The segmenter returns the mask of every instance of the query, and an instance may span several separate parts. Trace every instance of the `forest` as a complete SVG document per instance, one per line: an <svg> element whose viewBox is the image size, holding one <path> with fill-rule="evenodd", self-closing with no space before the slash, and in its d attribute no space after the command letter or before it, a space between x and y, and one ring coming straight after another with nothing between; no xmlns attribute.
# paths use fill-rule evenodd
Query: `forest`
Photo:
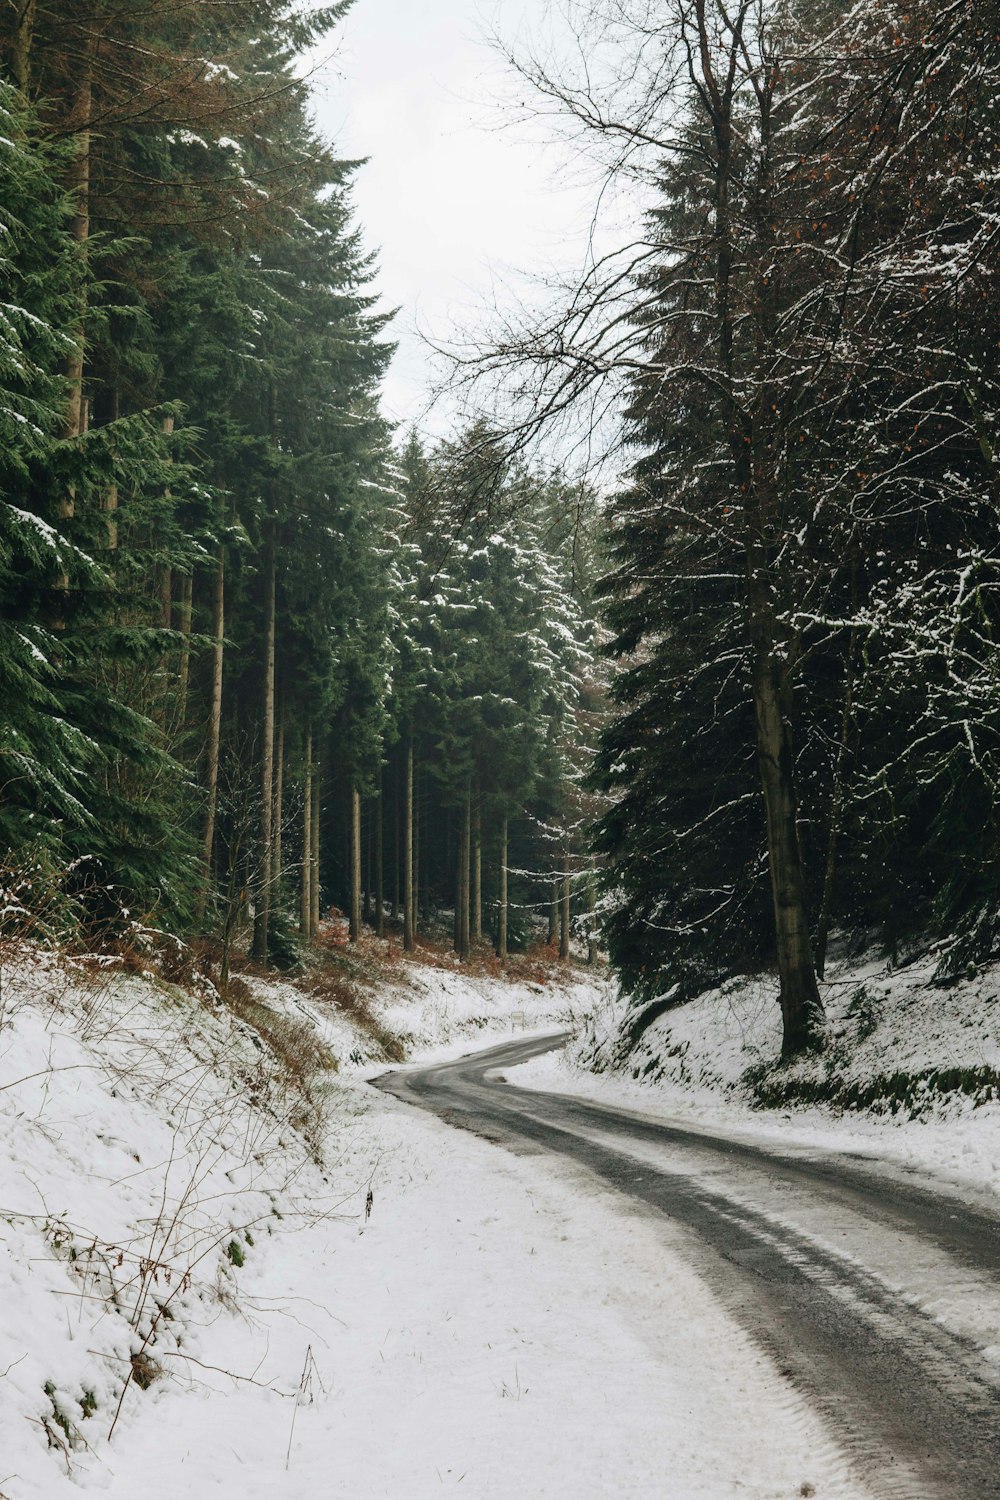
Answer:
<svg viewBox="0 0 1000 1500"><path fill-rule="evenodd" d="M586 484L517 458L481 421L445 443L393 431L379 413L379 383L392 354L391 332L370 288L373 266L350 207L355 163L340 160L311 124L307 51L340 20L346 5L83 3L4 6L2 404L0 830L21 903L56 912L96 941L112 939L135 914L167 931L219 941L225 981L233 945L248 942L257 961L294 965L332 906L383 934L388 922L411 949L424 919L448 907L459 956L488 935L501 955L524 944L540 909L568 954L570 910L592 901L581 759L601 698L592 601L597 507Z"/></svg>
<svg viewBox="0 0 1000 1500"><path fill-rule="evenodd" d="M410 948L446 913L457 955L547 941L564 955L599 936L642 1024L729 974L778 969L786 1055L822 1040L821 980L834 938L878 943L898 960L934 941L944 984L1000 949L1000 681L994 635L1000 620L1000 11L994 1L602 0L573 5L580 63L515 58L528 93L644 214L630 242L594 256L565 296L456 358L455 383L486 392L480 413L444 441L390 427L378 403L394 337L350 198L356 170L313 125L306 58L349 7L185 0L9 0L0 13L3 188L0 221L0 836L18 902L101 940L133 917L220 944L224 977L234 943L281 967L297 963L331 907ZM547 431L607 432L615 481L545 458Z"/></svg>

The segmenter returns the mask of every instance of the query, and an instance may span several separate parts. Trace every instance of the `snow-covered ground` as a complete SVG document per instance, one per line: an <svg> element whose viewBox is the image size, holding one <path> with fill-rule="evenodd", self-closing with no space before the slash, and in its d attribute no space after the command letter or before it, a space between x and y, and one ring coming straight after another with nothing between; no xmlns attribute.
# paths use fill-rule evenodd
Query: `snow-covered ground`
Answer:
<svg viewBox="0 0 1000 1500"><path fill-rule="evenodd" d="M431 1060L517 1033L543 1029L579 1031L592 1011L600 987L571 970L565 980L550 970L543 976L512 983L510 979L488 973L470 973L442 964L417 963L400 972L390 968L388 977L362 990L364 1006L377 1025L376 1030L397 1041L404 1057ZM323 1000L323 986L319 985L315 996L288 981L248 979L247 984L271 1005L307 1020L347 1068L369 1068L386 1060L376 1038L341 1009ZM370 938L369 948L377 951L380 945Z"/></svg>
<svg viewBox="0 0 1000 1500"><path fill-rule="evenodd" d="M630 1051L620 1045L627 1006L608 983L595 1003L590 1021L567 1051L544 1056L508 1073L511 1084L573 1093L693 1125L783 1145L819 1146L875 1156L911 1170L922 1170L997 1209L1000 1190L1000 964L947 988L932 984L937 955L931 954L893 973L881 957L832 965L824 991L828 1032L825 1051L788 1066L776 1065L782 1039L776 985L772 978L733 981L659 1017ZM762 1107L760 1099L781 1101L777 1107Z"/></svg>
<svg viewBox="0 0 1000 1500"><path fill-rule="evenodd" d="M371 1041L356 1025L289 986L249 982L240 1018L215 1001L145 977L86 977L41 954L22 953L3 973L0 1019L0 1494L22 1500L93 1490L115 1497L313 1500L318 1494L417 1500L453 1489L474 1497L749 1497L778 1500L803 1494L861 1500L817 1420L711 1299L667 1225L574 1178L574 1169L500 1151L366 1087ZM442 974L429 968L371 1000L380 1022L436 1051L560 1021L586 994ZM296 1080L320 1037L342 1065L321 1075L322 1094ZM266 1004L272 1049L248 1023L249 1004Z"/></svg>

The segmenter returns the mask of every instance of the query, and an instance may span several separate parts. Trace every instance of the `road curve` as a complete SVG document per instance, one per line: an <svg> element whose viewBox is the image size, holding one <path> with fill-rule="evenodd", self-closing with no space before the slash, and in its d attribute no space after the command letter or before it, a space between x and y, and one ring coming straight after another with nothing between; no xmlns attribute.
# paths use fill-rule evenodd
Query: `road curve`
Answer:
<svg viewBox="0 0 1000 1500"><path fill-rule="evenodd" d="M617 1191L684 1227L692 1260L721 1300L824 1416L868 1492L897 1500L1000 1500L1000 1219L885 1165L807 1148L771 1149L557 1094L508 1085L502 1072L565 1043L564 1034L505 1043L451 1063L387 1074L375 1086L509 1148L566 1157Z"/></svg>

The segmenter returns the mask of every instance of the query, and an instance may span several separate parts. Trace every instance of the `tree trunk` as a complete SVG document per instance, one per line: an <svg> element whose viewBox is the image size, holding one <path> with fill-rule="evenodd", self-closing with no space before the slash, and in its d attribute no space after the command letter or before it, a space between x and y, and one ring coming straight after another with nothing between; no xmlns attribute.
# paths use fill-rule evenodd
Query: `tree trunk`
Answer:
<svg viewBox="0 0 1000 1500"><path fill-rule="evenodd" d="M311 886L312 860L311 846L312 838L312 808L313 782L312 757L312 730L310 725L306 733L304 756L305 767L303 789L302 852L300 879L300 915L299 924L300 932L307 941L311 935L312 909Z"/></svg>
<svg viewBox="0 0 1000 1500"><path fill-rule="evenodd" d="M385 933L384 892L384 856L383 852L384 830L384 777L380 777L380 786L376 797L375 816L375 929L377 937L383 938Z"/></svg>
<svg viewBox="0 0 1000 1500"><path fill-rule="evenodd" d="M190 638L192 630L193 604L193 576L189 574L182 578L180 606L180 629L184 638L181 653L178 687L178 725L182 730L187 720L187 705L190 676L190 661L191 655Z"/></svg>
<svg viewBox="0 0 1000 1500"><path fill-rule="evenodd" d="M373 917L373 901L372 897L373 879L373 844L370 809L366 818L362 809L362 844L364 877L363 882L362 919L365 925L371 926Z"/></svg>
<svg viewBox="0 0 1000 1500"><path fill-rule="evenodd" d="M471 943L478 944L482 942L482 852L481 801L478 788L473 810L471 877L472 881L471 902Z"/></svg>
<svg viewBox="0 0 1000 1500"><path fill-rule="evenodd" d="M588 938L588 950L587 963L592 966L596 964L598 959L598 946L597 935L594 923L594 915L596 907L596 895L594 879L592 875L588 878L587 887Z"/></svg>
<svg viewBox="0 0 1000 1500"><path fill-rule="evenodd" d="M413 848L413 781L414 759L412 741L407 746L404 780L404 826L403 881L404 951L413 951L415 938L414 921Z"/></svg>
<svg viewBox="0 0 1000 1500"><path fill-rule="evenodd" d="M101 509L106 515L106 544L109 551L117 552L119 537L117 514L119 506L119 488L117 483L110 483L101 498ZM113 386L109 393L108 414L109 423L116 421L120 414L120 400L117 386Z"/></svg>
<svg viewBox="0 0 1000 1500"><path fill-rule="evenodd" d="M390 920L394 926L398 922L400 913L401 877L401 827L400 804L400 774L398 762L394 765L393 778L393 890Z"/></svg>
<svg viewBox="0 0 1000 1500"><path fill-rule="evenodd" d="M350 792L351 828L351 846L350 851L351 879L350 924L349 930L350 940L355 943L360 938L362 915L361 845L361 794L357 786L352 784Z"/></svg>
<svg viewBox="0 0 1000 1500"><path fill-rule="evenodd" d="M283 684L281 692L278 722L274 789L273 833L271 876L273 899L278 902L282 879L283 849L283 804L286 726L286 692Z"/></svg>
<svg viewBox="0 0 1000 1500"><path fill-rule="evenodd" d="M462 939L461 935L463 898L462 891L462 870L461 837L459 836L454 863L454 887L453 952L461 957ZM447 820L449 833L445 854L445 865L446 871L451 864L451 844L450 831L452 819L450 814ZM461 825L461 816L458 821Z"/></svg>
<svg viewBox="0 0 1000 1500"><path fill-rule="evenodd" d="M559 956L562 961L568 960L570 955L571 882L568 867L568 854L564 854L564 872L562 878L562 883L560 909L560 925Z"/></svg>
<svg viewBox="0 0 1000 1500"><path fill-rule="evenodd" d="M756 722L757 756L765 804L769 868L774 911L783 1031L782 1056L789 1057L815 1046L821 1038L823 1008L818 989L809 934L804 877L798 828L791 732L783 700L785 696L781 663L769 645L769 606L753 576L750 602L754 648L752 683Z"/></svg>
<svg viewBox="0 0 1000 1500"><path fill-rule="evenodd" d="M508 821L506 816L502 819L499 876L498 928L497 953L501 959L507 958L508 928L508 871L507 867L508 849Z"/></svg>
<svg viewBox="0 0 1000 1500"><path fill-rule="evenodd" d="M93 112L93 70L96 47L96 30L92 28L86 38L81 63L82 71L67 120L67 133L74 137L74 152L67 178L68 195L73 209L71 231L77 246L86 247L90 239L91 127ZM76 343L67 360L66 371L69 392L63 436L68 439L79 437L86 429L86 405L83 392L85 349L86 293L82 292ZM60 502L60 514L65 518L73 517L76 496L69 490Z"/></svg>
<svg viewBox="0 0 1000 1500"><path fill-rule="evenodd" d="M798 826L789 708L788 662L782 660L774 611L775 585L773 547L783 525L776 491L775 464L788 435L776 424L777 402L763 384L756 414L749 417L737 393L748 387L748 374L737 370L734 353L738 314L733 289L734 267L738 262L730 213L735 141L745 134L746 124L734 127L734 101L739 95L725 79L735 77L746 42L736 27L729 42L721 46L702 0L695 7L703 100L710 114L715 142L713 247L715 294L714 315L719 367L727 406L733 464L733 492L742 497L745 510L748 627L758 766L766 812L768 859L774 911L783 1027L783 1056L791 1056L819 1042L823 1015L811 950ZM763 236L768 235L773 191L770 162L772 140L770 99L760 96L758 205ZM767 293L757 298L755 327L762 369L773 368L772 336L777 312L778 277L767 276Z"/></svg>
<svg viewBox="0 0 1000 1500"><path fill-rule="evenodd" d="M106 515L106 544L109 551L116 552L118 548L119 534L117 515L119 507L119 486L115 483L111 483L103 493L101 501L101 509Z"/></svg>
<svg viewBox="0 0 1000 1500"><path fill-rule="evenodd" d="M206 803L205 824L202 843L202 885L198 907L198 921L203 921L210 881L218 799L218 791L224 666L225 597L225 548L220 546L213 588L213 659L206 774Z"/></svg>
<svg viewBox="0 0 1000 1500"><path fill-rule="evenodd" d="M412 930L415 943L420 927L421 910L420 905L421 892L420 871L420 803L419 778L415 771L414 778L413 836L413 907Z"/></svg>
<svg viewBox="0 0 1000 1500"><path fill-rule="evenodd" d="M74 138L74 153L67 175L68 196L73 208L71 232L84 257L90 236L91 130L93 115L93 71L96 48L96 30L92 27L85 41L80 63L82 70L66 119L66 133ZM72 350L67 358L65 368L68 396L62 435L65 440L77 439L85 433L88 424L87 403L84 394L84 378L86 343L87 291L82 289L79 301L79 318ZM59 495L56 508L57 517L63 521L72 520L76 510L76 488L70 483ZM52 624L55 631L64 631L67 625L65 614L61 605L55 609ZM54 583L57 594L65 596L69 589L69 576L62 570Z"/></svg>
<svg viewBox="0 0 1000 1500"><path fill-rule="evenodd" d="M461 960L467 960L470 952L470 876L471 854L471 789L467 788L461 811L461 820L457 853L457 892L455 922L455 950Z"/></svg>
<svg viewBox="0 0 1000 1500"><path fill-rule="evenodd" d="M273 797L275 705L275 610L276 566L273 537L269 537L265 549L265 628L260 781L261 815L261 841L259 855L259 883L254 916L253 957L262 963L267 957L273 851Z"/></svg>
<svg viewBox="0 0 1000 1500"><path fill-rule="evenodd" d="M16 86L27 99L31 93L31 62L37 6L37 0L20 0L11 50L11 71Z"/></svg>
<svg viewBox="0 0 1000 1500"><path fill-rule="evenodd" d="M169 565L165 565L160 568L159 585L161 626L168 630L172 628L173 602L172 597L172 570Z"/></svg>
<svg viewBox="0 0 1000 1500"><path fill-rule="evenodd" d="M831 922L837 851L844 800L844 767L850 739L850 729L853 706L857 632L852 629L850 636L841 727L834 773L823 887L817 924L815 957L816 971L821 980L825 975L826 957Z"/></svg>
<svg viewBox="0 0 1000 1500"><path fill-rule="evenodd" d="M559 931L559 880L553 880L550 889L550 897L548 913L548 924L547 945L552 948L556 943Z"/></svg>
<svg viewBox="0 0 1000 1500"><path fill-rule="evenodd" d="M220 966L220 988L224 995L229 985L232 947L232 939L238 913L242 905L239 889L238 880L240 857L240 844L238 840L229 850L229 865L227 875L226 901L222 937L222 954Z"/></svg>
<svg viewBox="0 0 1000 1500"><path fill-rule="evenodd" d="M173 610L172 606L173 584L172 570L170 564L166 564L161 568L159 585L160 595L161 621L162 627L167 630L172 629L173 619ZM166 436L170 436L174 431L175 419L171 414L163 417L162 430Z"/></svg>
<svg viewBox="0 0 1000 1500"><path fill-rule="evenodd" d="M317 755L314 768L311 804L310 855L310 938L314 941L318 938L321 912L320 907L321 892L320 885L322 764L321 757Z"/></svg>

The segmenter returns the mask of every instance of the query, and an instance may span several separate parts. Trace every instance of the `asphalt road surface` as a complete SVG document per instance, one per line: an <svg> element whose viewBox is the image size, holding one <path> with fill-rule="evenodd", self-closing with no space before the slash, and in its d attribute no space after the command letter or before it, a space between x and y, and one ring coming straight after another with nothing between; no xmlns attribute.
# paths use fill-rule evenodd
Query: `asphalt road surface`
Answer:
<svg viewBox="0 0 1000 1500"><path fill-rule="evenodd" d="M1000 1219L890 1165L814 1149L758 1146L563 1095L512 1087L502 1073L566 1041L562 1036L505 1043L449 1064L385 1075L376 1086L517 1152L557 1153L652 1212L683 1226L692 1261L730 1311L775 1359L782 1374L824 1415L864 1486L889 1500L1000 1500Z"/></svg>

